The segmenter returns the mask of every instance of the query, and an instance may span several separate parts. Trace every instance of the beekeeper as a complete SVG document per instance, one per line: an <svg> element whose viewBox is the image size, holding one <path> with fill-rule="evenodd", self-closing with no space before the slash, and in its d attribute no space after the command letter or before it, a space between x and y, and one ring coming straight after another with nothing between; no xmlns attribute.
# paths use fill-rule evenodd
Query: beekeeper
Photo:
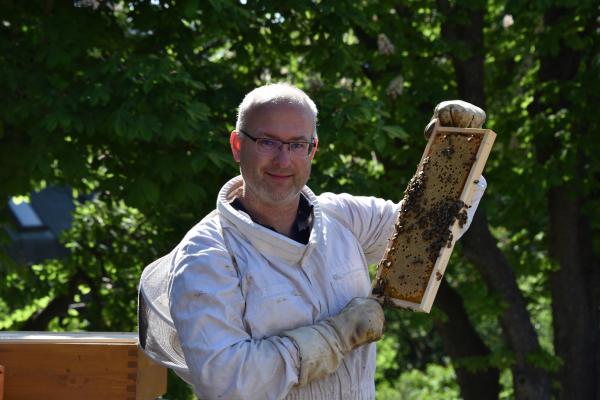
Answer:
<svg viewBox="0 0 600 400"><path fill-rule="evenodd" d="M302 90L286 84L273 84L257 88L246 95L239 107L236 128L230 135L231 151L242 172L223 186L218 195L216 209L191 229L174 250L145 269L140 284L139 330L141 346L150 357L168 367L193 386L197 396L204 399L374 399L375 342L382 337L385 317L380 304L369 297L371 288L367 265L378 261L382 256L399 210L398 203L377 198L327 193L317 196L306 186L317 147L317 106ZM481 110L467 103L451 102L439 116L451 110L455 121L462 120L464 126L481 125L485 116ZM482 178L468 216L473 215L486 185Z"/></svg>

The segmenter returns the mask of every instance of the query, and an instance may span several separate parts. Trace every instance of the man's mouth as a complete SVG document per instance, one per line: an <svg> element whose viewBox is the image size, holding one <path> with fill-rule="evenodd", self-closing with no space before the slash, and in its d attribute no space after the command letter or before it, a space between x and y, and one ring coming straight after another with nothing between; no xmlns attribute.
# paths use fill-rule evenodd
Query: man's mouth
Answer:
<svg viewBox="0 0 600 400"><path fill-rule="evenodd" d="M275 179L284 179L292 177L292 174L281 173L267 172L266 173L267 175Z"/></svg>

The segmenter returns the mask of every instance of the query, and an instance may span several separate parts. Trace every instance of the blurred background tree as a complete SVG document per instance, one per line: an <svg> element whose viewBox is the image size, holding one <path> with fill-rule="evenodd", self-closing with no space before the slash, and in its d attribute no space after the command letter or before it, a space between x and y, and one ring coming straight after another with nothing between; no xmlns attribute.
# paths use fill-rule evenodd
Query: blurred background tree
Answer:
<svg viewBox="0 0 600 400"><path fill-rule="evenodd" d="M599 128L596 114L600 104L599 5L594 1L435 0L309 1L124 1L75 0L71 2L2 0L0 10L0 197L21 196L51 186L69 186L76 202L72 227L60 238L69 255L24 266L12 261L5 250L0 256L0 330L135 331L136 285L143 266L170 250L193 224L213 208L220 185L238 173L228 149L228 133L234 128L236 108L245 93L264 82L286 81L304 88L319 106L319 147L310 184L315 192L342 191L400 199L425 147L422 131L437 102L459 97L488 111L488 126L499 134L485 172L490 185L471 228L457 247L431 315L387 309L388 329L378 348L377 391L380 399L518 398L600 399L600 285ZM173 378L166 398L190 398L189 389ZM1 202L0 222L10 227L6 202Z"/></svg>

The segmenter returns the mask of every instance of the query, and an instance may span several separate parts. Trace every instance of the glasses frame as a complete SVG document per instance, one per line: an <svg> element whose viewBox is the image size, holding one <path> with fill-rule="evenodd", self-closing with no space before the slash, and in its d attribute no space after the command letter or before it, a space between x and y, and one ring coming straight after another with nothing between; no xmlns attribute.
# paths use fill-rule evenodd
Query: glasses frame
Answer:
<svg viewBox="0 0 600 400"><path fill-rule="evenodd" d="M277 148L278 153L282 149L284 145L288 144L288 151L291 157L295 154L291 150L291 145L297 143L308 144L308 150L307 154L302 157L308 159L316 145L316 141L313 137L311 141L283 141L283 140L266 137L255 137L249 134L245 131L241 129L237 130L245 135L258 145L258 141L263 140L267 140L280 144ZM260 152L257 146L257 151L262 154L267 154L269 153Z"/></svg>

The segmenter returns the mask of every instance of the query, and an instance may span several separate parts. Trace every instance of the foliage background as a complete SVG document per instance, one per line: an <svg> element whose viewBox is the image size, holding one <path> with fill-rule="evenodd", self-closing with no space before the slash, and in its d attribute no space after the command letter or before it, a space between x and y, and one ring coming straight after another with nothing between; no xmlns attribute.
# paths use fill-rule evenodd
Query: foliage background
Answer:
<svg viewBox="0 0 600 400"><path fill-rule="evenodd" d="M499 134L485 172L490 186L480 207L481 227L489 227L491 245L472 245L474 239L465 238L465 249L454 253L446 279L449 301L439 300L430 316L387 309L388 331L379 346L377 380L378 399L471 398L478 382L467 383L461 376L482 377L496 398L525 398L515 377L542 385L542 398L599 398L600 330L598 323L598 255L600 250L598 192L598 96L600 69L598 30L599 7L594 1L389 1L161 1L0 1L0 194L4 199L54 185L69 185L78 201L73 226L61 239L71 253L66 258L29 266L15 265L2 253L0 288L0 330L135 331L136 283L144 266L176 245L186 230L213 208L220 185L238 172L228 150L228 133L233 129L237 104L255 85L283 80L304 88L318 105L320 146L310 184L316 192L339 191L400 199L425 146L422 131L437 102L460 97L488 110L488 126ZM573 325L573 333L587 331L585 392L574 392L564 362L575 370L564 329ZM496 282L485 273L486 261L500 257L507 273ZM189 397L188 388L172 378L167 399ZM447 328L456 320L475 336L452 339ZM521 348L512 331L532 339ZM522 311L524 326L510 319ZM569 290L579 290L583 298L568 297ZM558 318L569 313L577 316L575 322ZM560 271L567 271L573 281L560 278ZM483 259L471 247L485 249ZM2 202L3 222L10 225Z"/></svg>

